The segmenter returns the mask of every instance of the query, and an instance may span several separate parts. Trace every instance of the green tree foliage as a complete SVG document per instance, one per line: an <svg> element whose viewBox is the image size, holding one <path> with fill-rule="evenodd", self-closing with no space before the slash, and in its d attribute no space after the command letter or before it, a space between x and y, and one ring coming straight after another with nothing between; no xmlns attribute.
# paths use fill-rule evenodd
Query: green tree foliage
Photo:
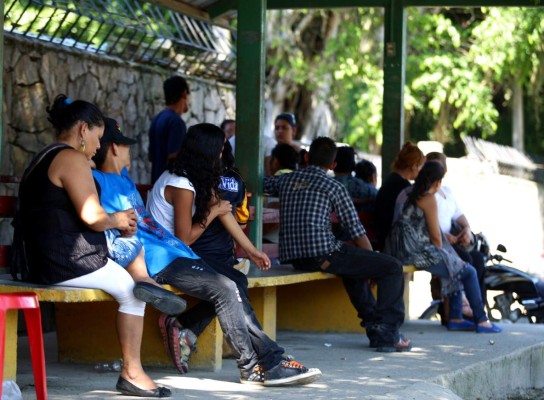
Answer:
<svg viewBox="0 0 544 400"><path fill-rule="evenodd" d="M426 139L438 140L443 143L452 140L454 129L466 132L478 130L484 135L491 135L495 132L498 114L493 104L493 87L489 78L485 76L482 65L472 62L470 54L471 27L476 22L466 23L464 29L457 25L440 10L430 10L408 9L408 42L406 90L409 101L406 105L408 116L420 112L433 121L432 131L426 132Z"/></svg>
<svg viewBox="0 0 544 400"><path fill-rule="evenodd" d="M363 148L373 147L377 137L381 137L381 100L383 89L383 76L381 64L382 42L380 34L383 18L381 9L366 8L354 10L310 10L296 11L290 10L268 12L268 24L267 81L273 101L282 104L283 109L295 112L303 125L311 115L310 109L316 103L316 99L327 103L333 112L337 132L341 132L342 139Z"/></svg>
<svg viewBox="0 0 544 400"><path fill-rule="evenodd" d="M327 10L306 10L300 11L284 10L269 12L267 16L267 36L268 40L267 63L267 84L269 88L268 99L275 107L272 112L292 111L296 113L299 124L302 128L312 117L316 105L329 97L335 53L327 52L327 44L337 34L339 22L337 13ZM302 134L301 128L298 134Z"/></svg>
<svg viewBox="0 0 544 400"><path fill-rule="evenodd" d="M334 67L332 93L332 104L335 108L335 114L338 119L338 131L342 140L358 148L377 151L377 144L381 143L382 129L383 73L382 65L383 43L381 36L381 31L383 23L383 10L374 8L352 10L339 12L341 21L338 35L327 44L327 52L335 62Z"/></svg>
<svg viewBox="0 0 544 400"><path fill-rule="evenodd" d="M542 78L535 77L541 72L544 56L542 44L544 12L540 9L522 8L486 8L469 10L427 10L409 9L409 42L408 49L407 86L408 99L418 99L407 103L408 116L419 116L418 120L432 121L432 128L424 132L409 132L421 139L431 139L446 143L454 141L456 136L469 134L490 138L496 133L500 109L508 110L514 85L520 84L535 101L540 102L538 92L543 89Z"/></svg>
<svg viewBox="0 0 544 400"><path fill-rule="evenodd" d="M544 10L540 8L529 8L521 9L510 8L506 9L485 9L486 18L474 31L479 40L474 42L471 49L474 62L484 65L484 73L491 77L495 91L495 104L499 110L505 109L500 118L509 122L510 116L509 108L513 94L513 88L518 84L525 93L525 149L531 153L544 155L544 110L543 106L544 84L544 44L541 40L544 36ZM503 143L510 144L511 136L505 135L501 138ZM492 51L498 48L503 50L499 52Z"/></svg>
<svg viewBox="0 0 544 400"><path fill-rule="evenodd" d="M479 8L471 9L411 8L407 10L408 31L405 100L407 137L416 140L437 140L443 143L454 142L462 135L472 134L490 139L497 131L501 112L509 112L513 84L521 84L527 94L534 113L532 120L539 124L544 83L544 56L542 39L544 28L544 10L540 8ZM269 63L286 80L292 79L300 87L310 90L319 82L329 81L328 102L333 109L336 120L336 137L361 149L377 153L381 144L383 80L382 68L383 50L383 10L366 8L355 10L332 10L338 21L338 30L329 37L319 58L309 59L297 45L273 34ZM293 24L281 29L292 29L297 20L293 11ZM308 15L309 11L303 11L300 15Z"/></svg>

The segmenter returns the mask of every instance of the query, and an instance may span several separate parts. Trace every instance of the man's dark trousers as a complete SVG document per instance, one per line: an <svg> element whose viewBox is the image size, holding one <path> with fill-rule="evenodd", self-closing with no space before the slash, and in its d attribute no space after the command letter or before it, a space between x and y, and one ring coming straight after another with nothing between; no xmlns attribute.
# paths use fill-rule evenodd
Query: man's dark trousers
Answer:
<svg viewBox="0 0 544 400"><path fill-rule="evenodd" d="M290 260L296 269L317 271L321 270L342 277L348 295L359 316L363 321L363 325L367 330L367 336L378 345L393 345L399 341L399 327L404 322L405 312L403 296L404 288L403 268L401 263L395 257L344 244L340 250L318 257ZM367 279L371 279L376 282L378 290L376 302Z"/></svg>

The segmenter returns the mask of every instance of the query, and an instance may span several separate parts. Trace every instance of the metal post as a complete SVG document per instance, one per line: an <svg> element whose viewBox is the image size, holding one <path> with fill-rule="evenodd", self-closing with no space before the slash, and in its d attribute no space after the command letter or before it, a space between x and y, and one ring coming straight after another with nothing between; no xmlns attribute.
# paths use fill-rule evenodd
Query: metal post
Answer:
<svg viewBox="0 0 544 400"><path fill-rule="evenodd" d="M251 204L255 206L255 220L250 229L250 238L257 247L261 249L262 241L262 196L263 164L264 154L262 146L264 112L263 101L265 70L265 40L266 0L238 0L237 65L236 106L236 146L235 150L237 165L246 181L247 190L253 193Z"/></svg>
<svg viewBox="0 0 544 400"><path fill-rule="evenodd" d="M399 0L389 0L389 4L384 9L385 13L384 34L384 83L383 106L382 114L383 118L382 174L384 178L389 172L390 166L404 141L404 97L406 50L406 10Z"/></svg>

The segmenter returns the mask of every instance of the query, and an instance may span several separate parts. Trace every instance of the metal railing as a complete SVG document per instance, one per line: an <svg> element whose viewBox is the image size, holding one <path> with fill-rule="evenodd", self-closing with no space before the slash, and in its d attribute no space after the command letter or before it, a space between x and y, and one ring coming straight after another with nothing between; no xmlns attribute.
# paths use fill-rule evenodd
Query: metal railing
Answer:
<svg viewBox="0 0 544 400"><path fill-rule="evenodd" d="M125 61L162 66L185 74L233 83L236 77L235 33L231 30L206 23L157 5L137 0L7 0L4 6L4 31L9 33L101 55L106 55Z"/></svg>

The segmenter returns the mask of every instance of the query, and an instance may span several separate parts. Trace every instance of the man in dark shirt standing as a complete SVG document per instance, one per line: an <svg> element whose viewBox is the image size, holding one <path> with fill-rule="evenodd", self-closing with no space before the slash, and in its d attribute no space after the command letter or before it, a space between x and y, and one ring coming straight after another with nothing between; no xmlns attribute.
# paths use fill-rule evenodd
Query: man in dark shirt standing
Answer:
<svg viewBox="0 0 544 400"><path fill-rule="evenodd" d="M390 256L374 252L356 212L351 197L343 185L327 175L327 171L334 168L337 149L333 140L322 136L311 143L309 154L309 166L304 169L280 176L266 177L264 183L264 191L272 195L280 195L280 260L293 264L296 269L316 271L322 270L343 277L344 285L352 303L362 320L372 347L381 352L409 351L412 347L411 342L400 335L399 330L405 315L403 297L404 282L401 262ZM331 215L334 211L344 230L348 232L355 246L347 245L335 238L331 229ZM377 303L370 290L368 279L374 280L378 286Z"/></svg>
<svg viewBox="0 0 544 400"><path fill-rule="evenodd" d="M186 125L181 116L189 110L190 93L188 85L185 79L180 76L172 76L163 83L163 87L165 98L166 108L153 118L149 131L149 159L152 163L151 180L153 184L167 168L168 162L175 157L186 134Z"/></svg>

